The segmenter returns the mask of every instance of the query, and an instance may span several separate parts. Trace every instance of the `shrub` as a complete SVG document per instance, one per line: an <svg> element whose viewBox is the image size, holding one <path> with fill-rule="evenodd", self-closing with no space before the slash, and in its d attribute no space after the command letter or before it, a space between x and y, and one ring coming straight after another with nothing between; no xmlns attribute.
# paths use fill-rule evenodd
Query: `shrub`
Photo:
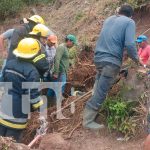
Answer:
<svg viewBox="0 0 150 150"><path fill-rule="evenodd" d="M28 5L34 4L45 3L52 3L56 0L23 0L25 4L26 3Z"/></svg>
<svg viewBox="0 0 150 150"><path fill-rule="evenodd" d="M1 20L5 20L6 17L11 15L15 15L22 7L24 3L23 4L22 0L1 0L0 3L0 16Z"/></svg>
<svg viewBox="0 0 150 150"><path fill-rule="evenodd" d="M147 2L149 2L149 0L121 0L121 2L130 4L131 5L135 8L137 8L141 5Z"/></svg>
<svg viewBox="0 0 150 150"><path fill-rule="evenodd" d="M136 114L133 108L135 108L137 104L134 103L136 102L132 102L124 101L121 97L117 96L118 97L113 97L109 98L105 101L101 110L101 111L105 112L106 116L106 122L110 130L115 130L123 134L124 134L125 138L127 139L135 135L137 127L137 123L136 123L134 118Z"/></svg>

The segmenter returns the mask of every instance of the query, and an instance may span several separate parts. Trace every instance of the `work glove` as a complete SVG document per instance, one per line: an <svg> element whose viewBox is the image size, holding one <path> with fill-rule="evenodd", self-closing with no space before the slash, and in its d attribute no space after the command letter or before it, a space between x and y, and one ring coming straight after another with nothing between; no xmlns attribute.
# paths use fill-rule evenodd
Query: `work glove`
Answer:
<svg viewBox="0 0 150 150"><path fill-rule="evenodd" d="M128 74L128 69L122 69L119 73L119 75L125 78L127 78Z"/></svg>

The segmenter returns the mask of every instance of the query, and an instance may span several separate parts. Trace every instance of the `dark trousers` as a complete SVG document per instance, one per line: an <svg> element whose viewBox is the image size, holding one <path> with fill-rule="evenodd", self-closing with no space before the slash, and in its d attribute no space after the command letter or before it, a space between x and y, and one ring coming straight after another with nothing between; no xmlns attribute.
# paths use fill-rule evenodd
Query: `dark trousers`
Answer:
<svg viewBox="0 0 150 150"><path fill-rule="evenodd" d="M23 130L19 130L11 128L8 128L4 126L0 125L0 136L7 137L11 137L15 140L17 141L15 142L19 142L20 141L20 137Z"/></svg>
<svg viewBox="0 0 150 150"><path fill-rule="evenodd" d="M95 110L98 110L103 103L109 90L112 86L115 80L117 75L119 74L120 69L121 68L113 64L105 62L102 63L98 65L96 65L97 71L96 79L94 87L94 93L92 97L90 99L86 104L86 106L91 108Z"/></svg>

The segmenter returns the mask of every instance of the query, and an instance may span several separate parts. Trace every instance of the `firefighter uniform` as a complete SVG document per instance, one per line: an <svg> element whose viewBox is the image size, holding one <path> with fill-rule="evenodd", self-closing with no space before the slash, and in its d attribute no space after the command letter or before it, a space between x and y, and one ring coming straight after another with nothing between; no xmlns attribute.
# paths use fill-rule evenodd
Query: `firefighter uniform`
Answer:
<svg viewBox="0 0 150 150"><path fill-rule="evenodd" d="M22 83L25 82L30 82L34 84L33 82L38 82L40 81L40 77L39 73L35 67L31 62L30 59L33 59L37 55L40 50L40 44L37 40L30 38L25 38L19 42L18 46L13 52L17 59L13 59L8 61L4 70L4 82L11 82L12 84L12 88L8 90L8 94L12 96L12 106L11 103L11 99L4 95L1 101L0 118L0 135L3 136L12 136L17 142L23 129L25 129L27 125L28 114L30 113L30 109L28 108L23 108L26 106L30 106L32 110L37 110L42 104L43 106L43 101L38 90L39 89L22 89ZM22 95L27 95L25 94L30 94L30 99L25 99L26 103L25 101L25 104L29 103L29 105L24 105L24 100L23 98L22 100ZM24 109L28 112L27 113L23 113L23 109Z"/></svg>

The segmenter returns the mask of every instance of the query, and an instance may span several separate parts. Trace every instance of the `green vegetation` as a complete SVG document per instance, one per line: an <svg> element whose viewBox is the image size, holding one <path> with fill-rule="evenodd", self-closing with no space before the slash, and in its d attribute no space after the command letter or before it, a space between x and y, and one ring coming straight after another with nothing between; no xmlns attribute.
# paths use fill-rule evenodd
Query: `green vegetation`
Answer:
<svg viewBox="0 0 150 150"><path fill-rule="evenodd" d="M56 0L1 0L0 3L0 16L1 20L5 20L5 18L9 16L13 16L17 14L23 7L24 6L33 4L46 3L51 3L55 1Z"/></svg>
<svg viewBox="0 0 150 150"><path fill-rule="evenodd" d="M1 20L2 20L6 19L4 18L11 15L15 15L22 7L24 3L23 4L22 0L1 0L0 3L0 16Z"/></svg>
<svg viewBox="0 0 150 150"><path fill-rule="evenodd" d="M137 8L141 5L147 2L149 2L149 0L121 0L122 3L126 3L130 4L135 8Z"/></svg>
<svg viewBox="0 0 150 150"><path fill-rule="evenodd" d="M148 0L119 0L114 3L113 1L111 2L106 3L105 8L103 12L103 15L108 15L109 16L115 12L117 8L124 4L129 4L134 8L139 8L144 4L148 3L150 1Z"/></svg>
<svg viewBox="0 0 150 150"><path fill-rule="evenodd" d="M77 22L77 21L81 20L82 17L83 19L84 13L81 11L77 13L75 17L75 21Z"/></svg>
<svg viewBox="0 0 150 150"><path fill-rule="evenodd" d="M111 97L107 98L107 99L104 103L100 112L103 112L107 118L106 117L106 122L108 127L110 130L110 131L114 130L123 134L124 135L126 140L127 140L132 137L135 136L137 130L140 124L139 123L135 118L141 113L134 110L138 110L135 108L139 108L140 106L139 102L127 101L126 101L120 96L114 96L116 97Z"/></svg>
<svg viewBox="0 0 150 150"><path fill-rule="evenodd" d="M46 3L52 3L56 0L23 0L25 4L29 5L32 4Z"/></svg>

